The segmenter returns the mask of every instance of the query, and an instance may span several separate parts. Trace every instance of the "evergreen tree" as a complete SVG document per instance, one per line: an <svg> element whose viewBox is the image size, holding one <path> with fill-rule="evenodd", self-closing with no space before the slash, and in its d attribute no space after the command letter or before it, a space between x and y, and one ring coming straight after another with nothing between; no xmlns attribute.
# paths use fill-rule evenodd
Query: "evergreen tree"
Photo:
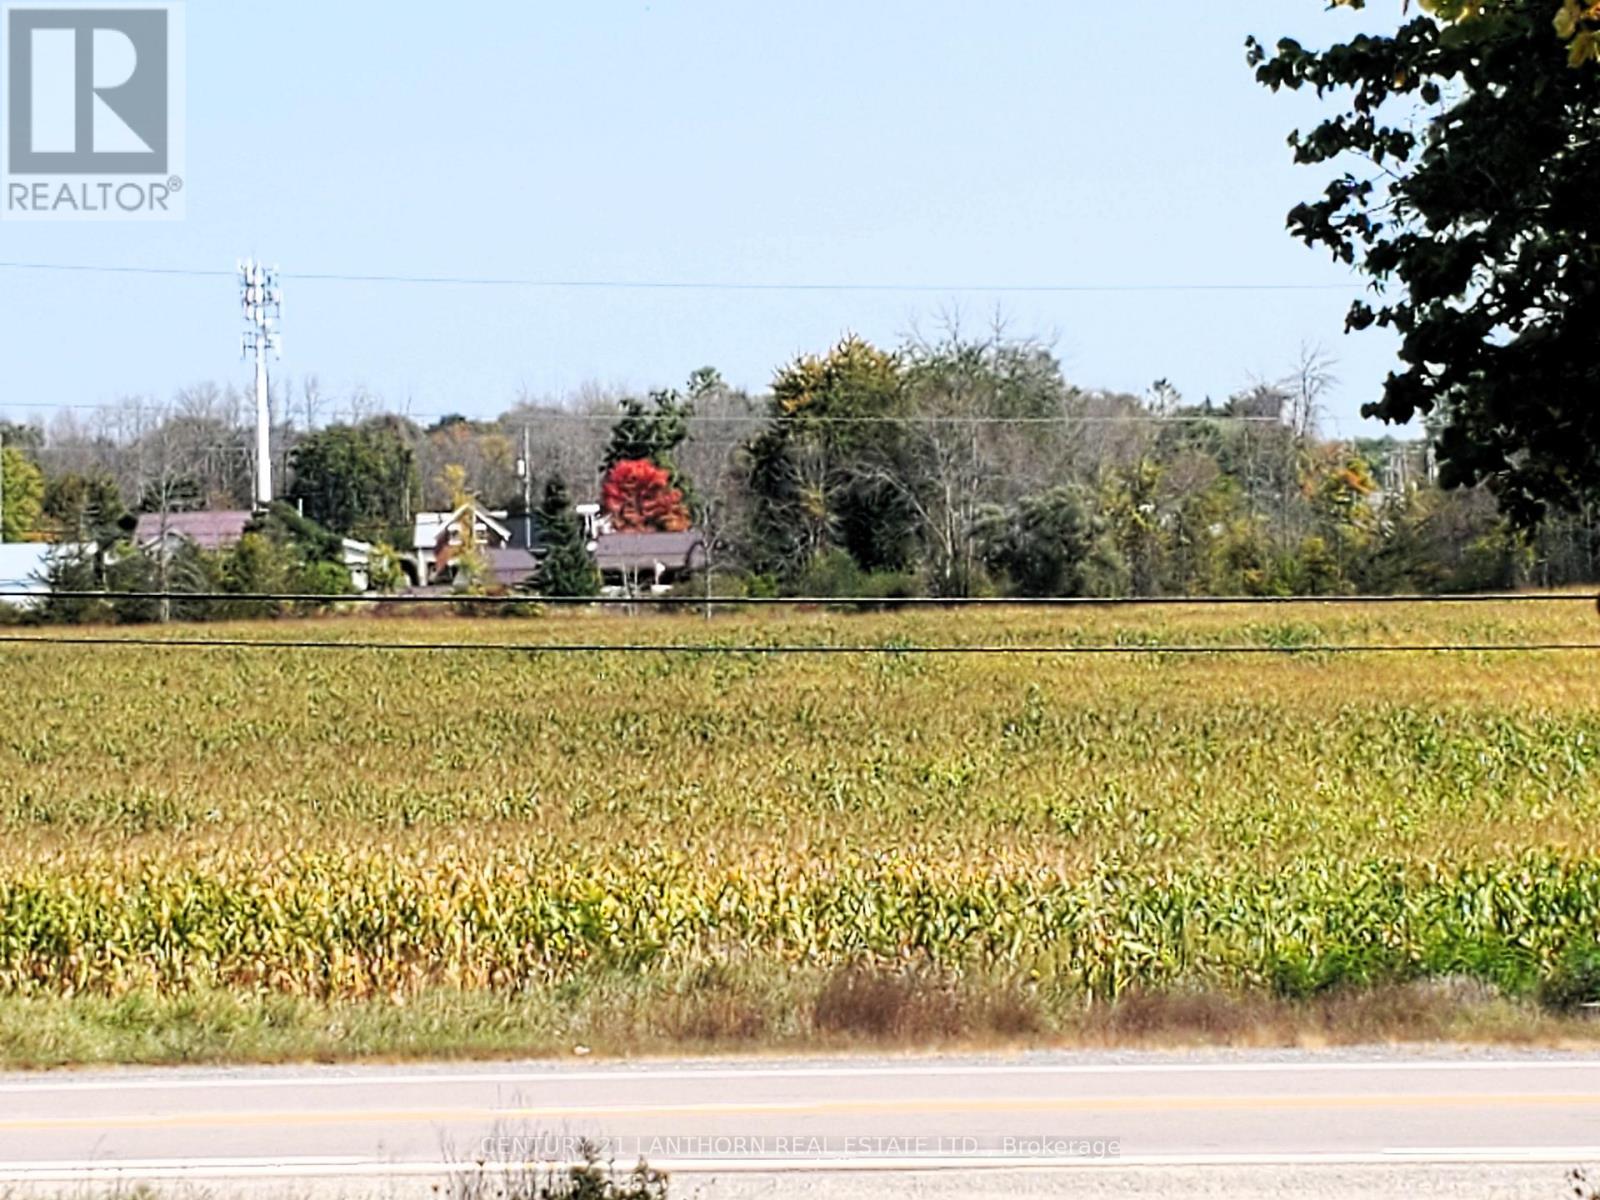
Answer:
<svg viewBox="0 0 1600 1200"><path fill-rule="evenodd" d="M126 511L115 479L105 473L84 473L70 472L47 479L43 501L43 515L50 519L66 540L82 543L114 540L118 532L118 523Z"/></svg>
<svg viewBox="0 0 1600 1200"><path fill-rule="evenodd" d="M541 566L540 578L541 590L545 595L581 597L596 595L599 589L599 575L588 550L583 528L574 510L565 484L557 477L548 482L539 515L546 553Z"/></svg>
<svg viewBox="0 0 1600 1200"><path fill-rule="evenodd" d="M50 591L35 611L36 619L47 624L80 624L105 623L112 619L113 611L107 601L69 594L104 590L95 555L77 549L61 548L49 553L42 580Z"/></svg>
<svg viewBox="0 0 1600 1200"><path fill-rule="evenodd" d="M692 402L683 398L675 389L652 391L648 404L632 396L622 401L622 414L614 426L602 466L602 474L623 461L648 460L667 471L676 487L683 487L674 458L675 453L688 437L690 420L694 412Z"/></svg>

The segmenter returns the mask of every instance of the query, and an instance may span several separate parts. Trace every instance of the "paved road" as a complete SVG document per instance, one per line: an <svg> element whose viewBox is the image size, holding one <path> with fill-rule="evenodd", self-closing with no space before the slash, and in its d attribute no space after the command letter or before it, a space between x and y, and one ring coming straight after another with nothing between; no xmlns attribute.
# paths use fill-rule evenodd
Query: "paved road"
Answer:
<svg viewBox="0 0 1600 1200"><path fill-rule="evenodd" d="M1564 1171L1581 1164L1600 1165L1600 1059L1549 1057L1290 1056L1120 1057L1034 1056L1019 1059L655 1064L629 1067L534 1063L476 1066L143 1071L0 1077L0 1188L138 1179L277 1187L277 1193L381 1181L386 1193L430 1186L455 1171L500 1170L525 1160L570 1157L579 1138L592 1138L629 1164L642 1154L704 1195L883 1195L884 1172L896 1172L892 1194L973 1195L1129 1192L1204 1194L1276 1193L1304 1175L1303 1194L1481 1194L1488 1179L1507 1194L1560 1196Z"/></svg>

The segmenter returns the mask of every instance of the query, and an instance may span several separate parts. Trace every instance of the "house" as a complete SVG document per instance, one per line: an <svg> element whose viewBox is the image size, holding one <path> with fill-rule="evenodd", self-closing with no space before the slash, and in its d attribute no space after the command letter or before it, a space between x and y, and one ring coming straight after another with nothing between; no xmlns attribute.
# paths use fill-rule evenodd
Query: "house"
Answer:
<svg viewBox="0 0 1600 1200"><path fill-rule="evenodd" d="M545 552L542 522L536 511L521 511L503 516L497 512L493 515L501 519L512 534L506 546L487 549L483 555L487 566L490 585L509 590L527 590L535 581Z"/></svg>
<svg viewBox="0 0 1600 1200"><path fill-rule="evenodd" d="M164 545L168 554L183 542L210 552L229 550L238 543L258 515L248 510L218 510L167 514L149 513L140 515L133 536L134 545L149 554ZM341 537L339 561L346 569L357 592L369 591L372 547L369 543Z"/></svg>
<svg viewBox="0 0 1600 1200"><path fill-rule="evenodd" d="M706 567L708 562L707 544L701 531L691 530L673 533L649 532L633 533L603 532L593 544L596 563L607 586L618 587L627 592L637 592L643 585L653 591L664 591Z"/></svg>
<svg viewBox="0 0 1600 1200"><path fill-rule="evenodd" d="M61 557L82 556L92 558L96 548L91 545L28 542L0 544L0 605L26 610L35 607L50 591L46 579L51 563Z"/></svg>
<svg viewBox="0 0 1600 1200"><path fill-rule="evenodd" d="M469 502L453 512L424 512L415 517L411 551L405 564L415 586L425 587L449 581L455 573L450 565L467 541L467 530L472 530L472 541L487 553L513 546L515 538L504 511L487 511Z"/></svg>
<svg viewBox="0 0 1600 1200"><path fill-rule="evenodd" d="M250 510L218 510L175 513L147 513L139 516L134 534L134 545L148 553L159 548L169 553L182 542L190 543L202 550L215 551L227 549L237 544L254 518Z"/></svg>
<svg viewBox="0 0 1600 1200"><path fill-rule="evenodd" d="M370 566L373 546L368 543L345 537L340 539L341 546L340 561L349 573L353 587L359 593L364 593L371 589Z"/></svg>

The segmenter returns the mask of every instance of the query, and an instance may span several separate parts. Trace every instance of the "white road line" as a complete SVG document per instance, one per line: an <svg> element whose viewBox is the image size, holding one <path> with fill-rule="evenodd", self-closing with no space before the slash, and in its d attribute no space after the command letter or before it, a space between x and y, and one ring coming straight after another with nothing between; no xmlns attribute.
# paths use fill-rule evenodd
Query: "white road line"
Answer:
<svg viewBox="0 0 1600 1200"><path fill-rule="evenodd" d="M577 1102L413 1108L273 1109L113 1112L0 1115L0 1136L26 1131L59 1133L74 1130L290 1127L336 1129L352 1126L435 1124L440 1125L618 1118L744 1117L757 1122L776 1117L930 1115L964 1115L1011 1113L1078 1113L1093 1117L1117 1113L1151 1113L1292 1110L1302 1111L1369 1110L1456 1111L1466 1109L1591 1109L1600 1104L1600 1093L1523 1093L1501 1092L1386 1093L1367 1091L1352 1093L1136 1093L1109 1095L906 1095L866 1098L855 1096L785 1099L583 1103Z"/></svg>
<svg viewBox="0 0 1600 1200"><path fill-rule="evenodd" d="M1600 1072L1600 1059L1560 1060L1391 1060L1359 1062L1052 1064L919 1064L867 1066L664 1068L631 1069L624 1064L610 1069L568 1070L558 1063L530 1064L526 1069L459 1073L386 1074L379 1070L356 1074L284 1074L197 1076L193 1075L72 1078L50 1075L0 1082L0 1095L84 1091L250 1089L372 1086L392 1087L502 1084L526 1086L544 1083L675 1082L798 1079L1012 1077L1199 1074L1284 1074L1372 1072L1495 1072L1525 1070L1567 1070Z"/></svg>
<svg viewBox="0 0 1600 1200"><path fill-rule="evenodd" d="M1183 1153L1089 1157L946 1157L673 1158L651 1161L652 1168L677 1175L1043 1171L1169 1168L1406 1166L1429 1165L1575 1165L1600 1159L1600 1146L1571 1147L1461 1148L1406 1148L1377 1152L1319 1153ZM67 1183L127 1180L354 1179L521 1173L529 1168L523 1164L434 1161L392 1161L333 1158L284 1159L232 1158L199 1160L51 1161L0 1165L0 1183ZM617 1164L626 1171L632 1164Z"/></svg>

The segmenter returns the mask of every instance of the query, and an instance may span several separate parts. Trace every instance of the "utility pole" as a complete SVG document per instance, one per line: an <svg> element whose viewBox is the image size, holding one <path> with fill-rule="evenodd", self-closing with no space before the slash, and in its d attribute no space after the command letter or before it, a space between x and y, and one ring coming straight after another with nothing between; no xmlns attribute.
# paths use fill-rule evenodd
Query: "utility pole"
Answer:
<svg viewBox="0 0 1600 1200"><path fill-rule="evenodd" d="M0 433L0 543L4 543L4 526L3 522L4 514L4 442L3 433Z"/></svg>
<svg viewBox="0 0 1600 1200"><path fill-rule="evenodd" d="M522 433L522 455L516 467L523 483L524 516L524 547L531 555L532 549L534 484L533 480L531 458L531 429L525 424Z"/></svg>
<svg viewBox="0 0 1600 1200"><path fill-rule="evenodd" d="M282 294L278 270L249 259L238 264L245 329L241 342L242 356L255 355L256 419L256 453L255 504L258 509L265 509L274 500L270 442L270 412L267 361L268 352L282 358L282 336L274 330L281 315Z"/></svg>

